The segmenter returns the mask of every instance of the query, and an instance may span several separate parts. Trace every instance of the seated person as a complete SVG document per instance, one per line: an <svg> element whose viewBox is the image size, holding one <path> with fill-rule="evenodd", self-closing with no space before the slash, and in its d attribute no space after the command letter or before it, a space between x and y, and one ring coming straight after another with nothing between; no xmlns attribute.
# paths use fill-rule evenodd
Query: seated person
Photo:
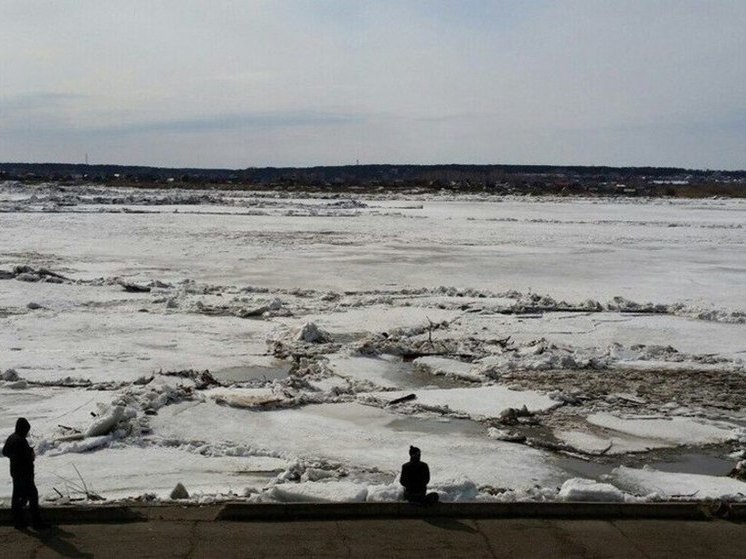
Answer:
<svg viewBox="0 0 746 559"><path fill-rule="evenodd" d="M427 485L430 479L429 466L420 460L421 454L420 449L411 445L409 451L410 457L410 461L402 465L400 480L401 485L405 487L404 496L407 501L418 504L433 504L438 502L439 498L438 493L427 493Z"/></svg>

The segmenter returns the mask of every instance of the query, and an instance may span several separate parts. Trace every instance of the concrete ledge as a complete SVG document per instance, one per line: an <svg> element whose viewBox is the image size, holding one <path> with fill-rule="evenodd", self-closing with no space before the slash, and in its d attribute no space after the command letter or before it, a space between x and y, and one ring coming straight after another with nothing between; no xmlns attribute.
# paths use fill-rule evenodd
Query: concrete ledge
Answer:
<svg viewBox="0 0 746 559"><path fill-rule="evenodd" d="M51 523L56 524L118 523L157 521L215 521L222 509L222 504L207 505L170 503L166 504L138 504L128 505L115 505L111 504L91 505L77 505L42 507L41 512L44 519ZM11 525L11 511L7 508L0 508L0 525Z"/></svg>
<svg viewBox="0 0 746 559"><path fill-rule="evenodd" d="M329 503L251 504L231 503L224 505L216 519L222 520L245 521L280 521L370 518L434 518L438 517L459 518L574 518L597 519L646 518L704 520L712 518L712 514L706 505L698 503L663 503L635 504L574 502L552 503L441 503L431 507L417 506L406 503Z"/></svg>
<svg viewBox="0 0 746 559"><path fill-rule="evenodd" d="M142 512L127 506L76 506L42 507L41 513L44 520L53 524L74 524L97 523L116 523L139 522L148 520L147 514L143 516ZM12 525L10 509L0 509L0 525Z"/></svg>
<svg viewBox="0 0 746 559"><path fill-rule="evenodd" d="M737 521L746 520L746 504L725 504L705 502L621 503L576 502L446 503L425 507L402 502L368 503L314 503L252 504L237 502L201 506L193 504L149 504L45 507L41 510L45 519L54 524L122 523L156 521L207 521L218 520L256 522L304 520L308 521L403 518L518 519L595 519L599 520L630 519L706 520L720 518ZM0 525L11 525L11 517L9 508L1 508L0 513Z"/></svg>
<svg viewBox="0 0 746 559"><path fill-rule="evenodd" d="M730 520L742 521L746 521L746 503L735 503L730 505L728 510L727 517Z"/></svg>

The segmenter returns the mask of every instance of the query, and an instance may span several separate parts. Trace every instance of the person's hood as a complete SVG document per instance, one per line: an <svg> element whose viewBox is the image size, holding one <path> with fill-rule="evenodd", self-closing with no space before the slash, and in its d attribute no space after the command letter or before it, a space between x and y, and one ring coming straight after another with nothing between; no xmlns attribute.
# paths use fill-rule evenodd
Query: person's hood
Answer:
<svg viewBox="0 0 746 559"><path fill-rule="evenodd" d="M15 433L23 437L27 436L30 430L30 423L24 418L22 417L17 420L15 428Z"/></svg>

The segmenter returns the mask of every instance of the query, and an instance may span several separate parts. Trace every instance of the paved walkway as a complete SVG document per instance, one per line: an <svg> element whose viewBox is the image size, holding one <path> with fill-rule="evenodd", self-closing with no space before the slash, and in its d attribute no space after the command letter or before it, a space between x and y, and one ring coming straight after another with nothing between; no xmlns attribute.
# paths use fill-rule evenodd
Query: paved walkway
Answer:
<svg viewBox="0 0 746 559"><path fill-rule="evenodd" d="M238 522L207 520L155 520L129 523L61 525L42 533L18 531L9 526L0 526L0 556L4 558L89 557L157 557L192 558L331 557L524 558L596 558L695 557L742 558L746 547L746 524L720 520L706 521L669 520L606 520L470 519L432 518L428 519L384 519L277 522Z"/></svg>

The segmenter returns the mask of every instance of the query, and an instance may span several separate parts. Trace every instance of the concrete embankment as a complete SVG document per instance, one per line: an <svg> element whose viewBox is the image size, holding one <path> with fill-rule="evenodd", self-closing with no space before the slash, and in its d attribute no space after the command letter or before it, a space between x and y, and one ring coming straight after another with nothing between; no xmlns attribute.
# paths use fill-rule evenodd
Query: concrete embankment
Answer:
<svg viewBox="0 0 746 559"><path fill-rule="evenodd" d="M218 505L198 506L153 505L69 507L47 508L44 512L54 526L44 531L20 530L0 524L0 556L17 558L74 557L180 557L184 558L303 557L380 557L548 558L558 557L596 558L700 557L741 558L746 547L746 517L744 505L726 507L701 503L659 503L651 505L630 505L587 503L444 504L430 508L412 507L403 503L248 505L239 502ZM4 523L10 518L6 508L0 512ZM717 515L729 514L734 521L726 521Z"/></svg>
<svg viewBox="0 0 746 559"><path fill-rule="evenodd" d="M400 502L370 503L317 503L249 504L240 501L206 505L184 504L115 504L56 506L43 508L44 517L54 524L116 523L159 521L207 521L211 520L268 522L272 521L425 518L477 518L596 519L600 520L631 519L705 520L720 519L737 521L746 520L746 504L711 502L610 503L580 502L445 503L426 507ZM0 525L11 525L10 510L4 507L0 512Z"/></svg>

